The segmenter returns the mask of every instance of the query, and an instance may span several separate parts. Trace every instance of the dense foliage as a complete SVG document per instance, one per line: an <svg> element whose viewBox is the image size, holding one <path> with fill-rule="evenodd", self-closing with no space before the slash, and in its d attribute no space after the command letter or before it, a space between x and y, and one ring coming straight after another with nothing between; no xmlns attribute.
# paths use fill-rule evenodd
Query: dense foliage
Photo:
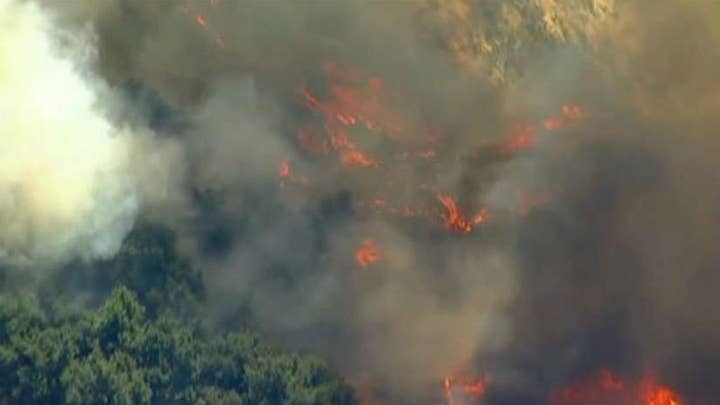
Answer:
<svg viewBox="0 0 720 405"><path fill-rule="evenodd" d="M129 236L120 254L112 261L84 267L79 265L53 275L52 282L39 293L4 293L0 298L0 404L354 404L351 390L330 372L321 360L287 353L274 348L248 333L229 333L202 328L195 319L204 294L200 274L179 257L174 248L174 236L162 227L141 225ZM80 300L67 290L82 296L94 286L96 297L106 290L104 301L93 310L91 303L96 299Z"/></svg>

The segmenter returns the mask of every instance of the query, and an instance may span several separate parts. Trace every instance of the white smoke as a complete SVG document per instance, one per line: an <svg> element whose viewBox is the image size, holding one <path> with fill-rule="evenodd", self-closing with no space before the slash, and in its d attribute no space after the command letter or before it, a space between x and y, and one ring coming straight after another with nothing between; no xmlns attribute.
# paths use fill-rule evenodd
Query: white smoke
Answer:
<svg viewBox="0 0 720 405"><path fill-rule="evenodd" d="M138 181L138 160L131 155L138 153L138 141L150 146L146 136L116 129L98 108L98 85L82 74L77 63L59 52L59 43L53 33L52 18L34 3L11 0L0 0L0 22L4 28L0 41L0 264L15 266L34 266L51 265L76 256L85 258L108 257L116 252L139 211L142 201L140 188L149 188ZM153 153L153 159L163 159L162 154Z"/></svg>

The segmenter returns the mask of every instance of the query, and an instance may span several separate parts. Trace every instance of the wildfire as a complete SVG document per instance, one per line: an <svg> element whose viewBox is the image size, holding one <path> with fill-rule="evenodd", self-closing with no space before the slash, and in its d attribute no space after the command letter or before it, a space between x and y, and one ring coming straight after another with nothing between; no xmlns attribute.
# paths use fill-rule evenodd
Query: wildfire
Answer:
<svg viewBox="0 0 720 405"><path fill-rule="evenodd" d="M501 145L500 149L506 151L520 151L534 147L538 130L537 126L522 124L517 124L511 130L508 137L509 138L505 143ZM562 129L578 123L586 116L581 106L567 104L562 106L560 112L543 120L542 125L542 129L549 131L554 131Z"/></svg>
<svg viewBox="0 0 720 405"><path fill-rule="evenodd" d="M548 130L558 130L576 123L584 117L584 112L579 106L566 104L562 106L561 113L546 119L543 123L544 128Z"/></svg>
<svg viewBox="0 0 720 405"><path fill-rule="evenodd" d="M446 405L454 405L458 397L462 397L474 399L476 400L481 398L486 394L488 387L488 381L484 377L471 375L467 375L459 378L447 376L443 379L443 385L446 401Z"/></svg>
<svg viewBox="0 0 720 405"><path fill-rule="evenodd" d="M292 170L289 161L285 160L285 161L281 162L279 170L279 176L282 178L289 178L292 174Z"/></svg>
<svg viewBox="0 0 720 405"><path fill-rule="evenodd" d="M394 113L390 105L391 98L382 79L351 68L343 67L332 61L324 61L323 66L326 76L325 91L317 92L302 84L297 90L300 102L318 118L297 128L296 137L300 148L306 152L318 155L331 155L336 157L340 165L347 168L389 170L385 183L389 188L397 184L393 176L392 161L382 161L364 148L364 139L356 138L360 136L367 137L378 135L407 147L394 154L395 160L409 164L417 160L433 160L449 157L440 155L437 148L442 134L432 129L418 131ZM474 228L487 222L490 215L487 209L474 207L474 211L463 212L453 197L437 190L434 186L423 183L416 191L432 195L443 205L439 214L436 207L429 204L413 206L393 200L391 195L373 199L361 199L356 205L378 214L388 214L411 218L421 217L432 223L440 222L449 230L465 234L472 232ZM558 113L536 124L516 124L510 131L506 140L496 144L486 145L484 149L503 156L535 147L537 134L542 131L554 131L576 123L584 117L584 111L578 106L568 104L563 106ZM528 197L520 195L519 208L509 215L524 215L535 207L553 201L550 193L537 193ZM355 259L362 268L378 260L380 256L373 240L367 240L356 250ZM293 179L290 171L281 171L281 177ZM388 189L378 190L384 194Z"/></svg>
<svg viewBox="0 0 720 405"><path fill-rule="evenodd" d="M357 249L355 253L355 258L357 263L362 267L366 267L378 261L381 257L380 252L377 246L375 241L372 239L366 239Z"/></svg>
<svg viewBox="0 0 720 405"><path fill-rule="evenodd" d="M280 179L280 185L284 186L288 183L295 184L306 185L310 184L310 180L304 176L294 176L292 166L288 160L283 160L279 166L278 175Z"/></svg>
<svg viewBox="0 0 720 405"><path fill-rule="evenodd" d="M388 135L392 140L407 139L409 126L390 111L386 104L387 98L382 80L353 69L342 67L331 61L325 61L323 66L328 77L326 96L321 98L304 86L299 87L299 94L305 106L319 115L322 122L321 129L314 129L309 126L301 126L297 132L297 140L304 151L325 155L334 150L343 166L361 168L376 168L385 167L377 158L361 148L352 136L350 130L355 127L363 127L374 133ZM559 113L546 119L542 125L517 124L511 131L507 140L491 147L500 152L515 152L533 147L538 129L558 129L577 122L585 115L579 106L567 104L562 107ZM474 216L466 217L460 210L452 197L440 194L438 198L444 207L442 218L446 228L463 233L471 232L474 226L485 222L488 217L487 209L480 210ZM439 155L435 148L426 147L397 153L396 158L402 161L412 159L435 159ZM534 207L552 201L547 193L536 197L523 199L520 203L519 213L524 214ZM427 210L415 208L398 209L391 204L386 204L381 211L406 216L419 216L427 214ZM427 131L424 138L427 146L433 145L441 138L436 131ZM368 203L362 204L377 210L382 208Z"/></svg>
<svg viewBox="0 0 720 405"><path fill-rule="evenodd" d="M357 167L376 167L377 163L373 157L357 149L353 148L348 148L342 152L341 156L341 160L344 165L350 167L356 166Z"/></svg>
<svg viewBox="0 0 720 405"><path fill-rule="evenodd" d="M474 225L478 225L483 223L487 220L488 214L487 210L486 209L482 209L482 210L475 214L472 222Z"/></svg>
<svg viewBox="0 0 720 405"><path fill-rule="evenodd" d="M208 19L205 15L198 13L194 13L190 11L188 7L181 7L180 10L181 13L193 19L195 23L196 23L205 30L209 32L212 32L209 24ZM225 48L225 44L223 38L219 35L214 35L214 41L217 46L221 48ZM217 5L217 0L210 0L210 5L213 7Z"/></svg>
<svg viewBox="0 0 720 405"><path fill-rule="evenodd" d="M436 194L437 199L441 202L443 209L440 214L440 218L444 226L454 231L462 233L468 233L472 231L475 226L485 223L489 217L489 211L484 208L477 211L470 219L463 214L457 204L453 197L443 194ZM357 206L371 209L376 212L402 216L407 218L418 217L422 217L431 222L437 223L438 215L437 210L431 210L420 207L405 206L397 205L385 198L375 198L375 199L359 202Z"/></svg>
<svg viewBox="0 0 720 405"><path fill-rule="evenodd" d="M329 78L326 96L320 96L302 85L297 91L304 105L320 117L321 125L299 127L296 136L300 145L305 151L325 155L334 152L342 166L360 168L378 168L383 166L377 158L368 152L354 138L353 129L362 128L373 134L383 135L395 141L408 139L416 131L388 108L388 97L383 80L352 69L342 68L332 61L325 61L324 68ZM589 381L572 384L550 394L550 405L578 405L602 402L623 405L685 405L684 401L669 387L659 384L653 376L647 374L639 382L623 380L608 370L602 370ZM503 142L491 145L491 151L516 152L536 147L538 133L563 129L576 124L585 117L585 112L579 105L566 104L561 107L560 112L532 125L518 124L512 128ZM453 196L433 192L444 209L440 216L447 229L466 234L489 219L488 209L481 209L470 217L464 215ZM485 396L489 387L487 378L475 376L447 376L442 380L447 405L454 405L458 397L479 399ZM375 209L408 217L422 216L437 219L436 210L394 204L386 198L377 198L365 204ZM383 259L375 239L365 239L355 251L355 261L363 269ZM519 213L525 214L535 207L552 201L553 195L547 192L521 199ZM439 158L436 148L415 148L395 155L399 160ZM305 177L296 177L289 161L280 162L278 174L282 182L308 183ZM213 33L207 16L181 9L184 14L207 32ZM423 134L433 145L440 139L437 132L429 130ZM224 48L221 36L215 36L215 43ZM218 0L210 0L212 6Z"/></svg>
<svg viewBox="0 0 720 405"><path fill-rule="evenodd" d="M511 130L508 141L501 145L501 150L512 151L517 151L527 149L533 147L535 143L535 136L536 136L534 128L522 124L518 124Z"/></svg>
<svg viewBox="0 0 720 405"><path fill-rule="evenodd" d="M302 147L309 151L327 153L331 148L337 151L342 164L346 166L365 167L378 167L377 159L361 149L348 132L351 128L362 127L372 132L389 136L394 139L407 138L407 125L387 108L383 81L376 77L369 77L355 70L340 67L332 61L325 61L324 68L329 77L327 98L322 100L305 87L299 87L299 94L305 105L322 116L325 134L329 138L326 142L307 128L299 128L297 136ZM413 153L414 157L428 159L435 157L435 150L424 150Z"/></svg>
<svg viewBox="0 0 720 405"><path fill-rule="evenodd" d="M602 370L588 381L572 384L551 394L550 405L577 405L601 403L611 403L621 405L685 405L679 396L668 387L659 384L651 374L645 375L640 382L632 382L624 381L609 370Z"/></svg>
<svg viewBox="0 0 720 405"><path fill-rule="evenodd" d="M195 19L198 24L207 29L208 27L207 19L202 15L200 15L198 14Z"/></svg>
<svg viewBox="0 0 720 405"><path fill-rule="evenodd" d="M446 207L446 212L442 214L443 221L448 228L464 233L469 233L472 229L472 225L460 211L454 199L451 196L439 194L437 199Z"/></svg>

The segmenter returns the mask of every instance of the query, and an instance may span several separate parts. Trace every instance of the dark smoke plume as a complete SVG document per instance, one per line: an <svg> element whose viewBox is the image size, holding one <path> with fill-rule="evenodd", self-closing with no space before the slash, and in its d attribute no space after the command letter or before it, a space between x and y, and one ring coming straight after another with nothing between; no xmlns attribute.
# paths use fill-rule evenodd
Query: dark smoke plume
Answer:
<svg viewBox="0 0 720 405"><path fill-rule="evenodd" d="M436 403L443 400L442 379L459 368L487 375L490 384L484 402L495 404L546 403L551 391L602 367L635 376L650 368L694 404L714 403L720 336L719 276L720 207L717 127L720 107L718 9L706 2L521 1L511 2L432 1L422 6L410 3L235 1L154 2L139 0L109 0L98 2L41 2L64 32L84 36L97 54L90 64L91 75L118 94L104 108L113 119L150 134L135 153L147 160L165 153L174 157L163 169L165 193L153 195L156 186L137 182L139 203L125 224L139 214L168 224L182 235L182 248L204 272L209 293L208 321L230 328L252 326L292 348L322 353L352 380L369 379L380 401L391 403ZM412 129L410 142L393 142L370 133L352 134L383 165L351 172L315 158L298 147L297 130L309 122L322 129L322 118L308 108L299 88L327 99L328 62L379 78L390 96L387 105ZM442 208L426 183L457 200L461 208L488 207L490 218L464 235L429 221L368 214L363 208L381 189L389 199ZM497 145L519 121L538 122L570 106L582 107L582 122L556 131L540 130L533 148L509 154L482 145ZM384 164L426 132L439 133L437 160L425 166ZM278 167L285 160L312 182L310 192L279 186ZM367 239L376 241L383 258L373 267L357 268L353 251ZM543 203L526 210L517 195L539 195Z"/></svg>

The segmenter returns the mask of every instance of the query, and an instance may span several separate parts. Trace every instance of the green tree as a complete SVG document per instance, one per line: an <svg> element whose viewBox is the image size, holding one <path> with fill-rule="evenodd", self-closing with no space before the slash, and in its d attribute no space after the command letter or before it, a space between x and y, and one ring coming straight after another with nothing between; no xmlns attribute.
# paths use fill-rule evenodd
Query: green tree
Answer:
<svg viewBox="0 0 720 405"><path fill-rule="evenodd" d="M108 357L96 348L88 357L73 360L63 372L61 378L65 393L64 399L67 404L113 404L120 405L149 404L152 396L152 391L142 368L139 368L135 360L124 352L117 352Z"/></svg>
<svg viewBox="0 0 720 405"><path fill-rule="evenodd" d="M191 266L190 262L178 253L176 247L176 236L174 232L162 226L146 223L137 225L126 238L119 253L110 262L98 269L109 277L110 285L115 286L119 284L124 285L134 291L151 316L156 316L164 310L169 310L184 316L191 315L196 306L204 300L205 292L201 273Z"/></svg>
<svg viewBox="0 0 720 405"><path fill-rule="evenodd" d="M122 285L134 292L141 304L145 307L147 315L154 318L167 310L185 318L191 318L204 301L205 295L202 273L191 265L189 261L180 255L176 247L176 234L167 228L156 224L142 222L137 224L125 239L118 253L111 260L103 260L90 263L77 262L71 263L53 274L41 283L40 291L42 296L50 300L47 309L52 311L60 299L77 302L79 297L83 298L89 306L96 306L103 302L117 285Z"/></svg>
<svg viewBox="0 0 720 405"><path fill-rule="evenodd" d="M354 404L353 392L318 359L290 354L263 343L258 337L245 333L217 334L201 328L198 323L179 318L168 311L157 317L149 317L136 294L126 287L118 286L98 310L72 313L63 307L56 311L31 299L0 297L0 403L25 404L182 404Z"/></svg>

